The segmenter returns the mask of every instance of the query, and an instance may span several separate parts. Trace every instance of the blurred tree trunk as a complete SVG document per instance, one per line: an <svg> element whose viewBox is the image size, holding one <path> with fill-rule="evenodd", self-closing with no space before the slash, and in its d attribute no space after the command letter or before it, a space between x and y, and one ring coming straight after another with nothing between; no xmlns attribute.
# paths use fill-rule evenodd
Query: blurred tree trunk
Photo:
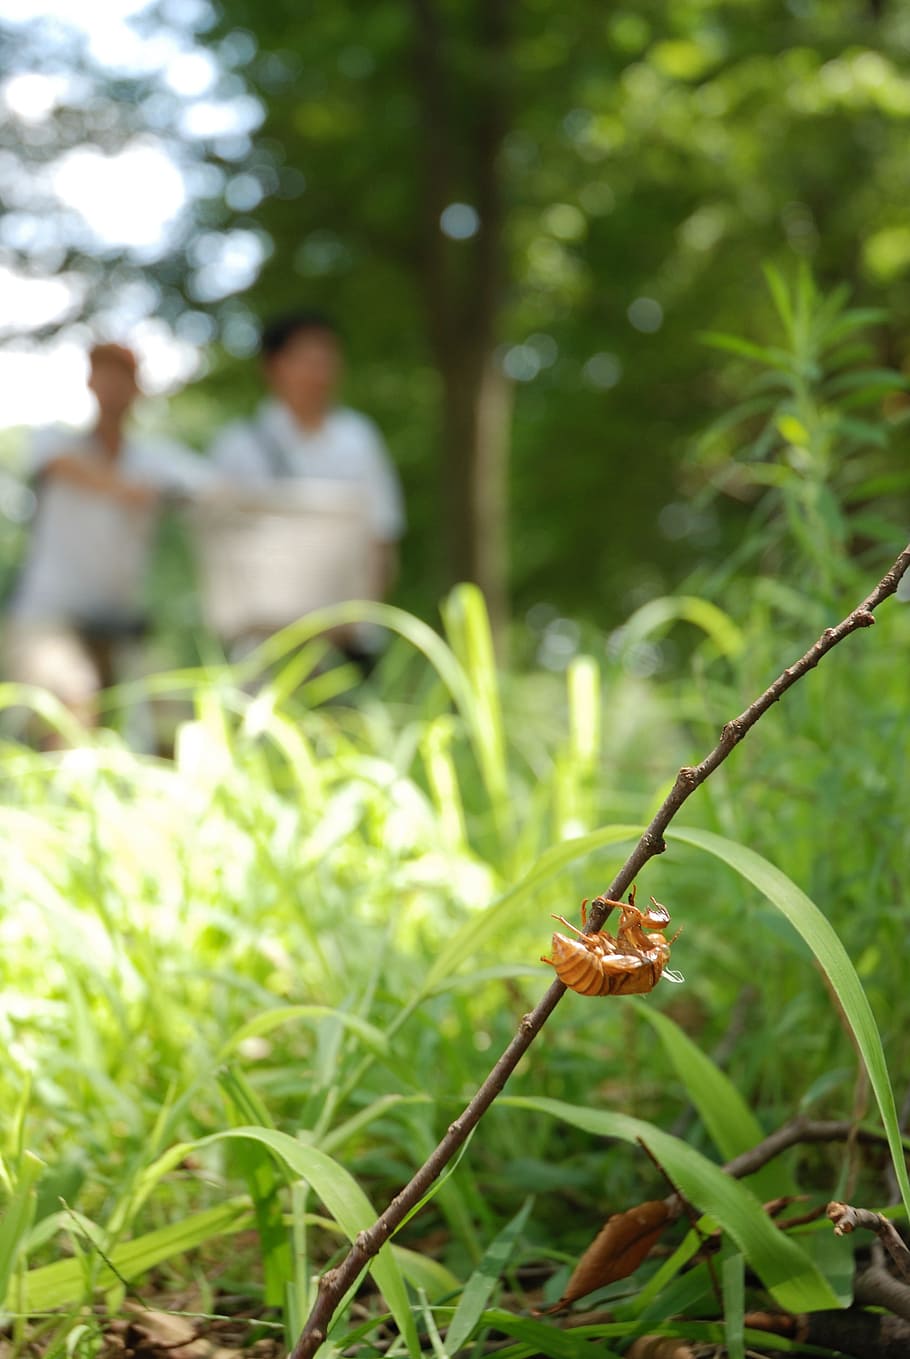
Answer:
<svg viewBox="0 0 910 1359"><path fill-rule="evenodd" d="M500 643L508 615L508 466L511 432L511 405L508 383L495 352L505 279L499 158L508 124L508 0L476 0L472 14L471 78L454 83L445 55L452 47L436 0L411 0L415 21L415 85L421 121L422 172L419 255L430 342L441 381L442 510L445 527L446 567L451 581L471 580L481 587L487 600L495 636ZM462 239L449 239L441 226L444 209L457 202L477 212L476 231Z"/></svg>

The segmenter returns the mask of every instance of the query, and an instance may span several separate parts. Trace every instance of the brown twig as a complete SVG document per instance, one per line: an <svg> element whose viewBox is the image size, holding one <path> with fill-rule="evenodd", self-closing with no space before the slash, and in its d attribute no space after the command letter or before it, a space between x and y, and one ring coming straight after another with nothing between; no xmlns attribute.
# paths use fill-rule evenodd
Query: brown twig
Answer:
<svg viewBox="0 0 910 1359"><path fill-rule="evenodd" d="M854 1285L854 1304L863 1306L884 1308L906 1321L910 1321L910 1286L896 1278L881 1265L874 1264L857 1274Z"/></svg>
<svg viewBox="0 0 910 1359"><path fill-rule="evenodd" d="M850 1120L810 1120L803 1117L798 1117L776 1130L761 1142L737 1156L725 1164L724 1170L736 1179L753 1174L784 1151L798 1144L846 1141L853 1135L858 1143L888 1143L885 1134L872 1130L859 1128Z"/></svg>
<svg viewBox="0 0 910 1359"><path fill-rule="evenodd" d="M554 981L535 1008L521 1019L517 1032L459 1117L451 1125L433 1152L370 1228L357 1235L345 1260L322 1276L312 1310L289 1359L310 1359L326 1338L328 1326L342 1297L435 1181L502 1090L517 1065L561 999L566 989L558 980ZM599 930L609 911L606 900L619 900L646 862L666 849L663 832L688 798L730 754L766 711L831 650L854 631L874 624L874 609L895 591L910 562L910 543L875 588L841 623L826 629L812 647L772 683L759 698L724 726L717 744L699 765L681 768L672 789L602 898L594 900L588 919L588 932Z"/></svg>
<svg viewBox="0 0 910 1359"><path fill-rule="evenodd" d="M895 1227L883 1214L873 1211L838 1202L830 1202L827 1208L827 1215L833 1224L835 1234L841 1236L852 1233L856 1229L868 1230L875 1233L890 1256L897 1272L904 1283L910 1283L910 1251Z"/></svg>

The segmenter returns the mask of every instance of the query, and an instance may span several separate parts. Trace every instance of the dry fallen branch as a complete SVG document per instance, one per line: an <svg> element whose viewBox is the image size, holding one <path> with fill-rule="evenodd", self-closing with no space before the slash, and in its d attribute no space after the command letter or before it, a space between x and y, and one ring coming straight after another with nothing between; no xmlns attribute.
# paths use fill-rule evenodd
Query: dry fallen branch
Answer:
<svg viewBox="0 0 910 1359"><path fill-rule="evenodd" d="M322 1276L314 1305L290 1359L310 1359L326 1338L328 1326L343 1296L445 1168L506 1084L513 1071L562 998L566 988L558 980L553 982L534 1010L522 1018L518 1031L460 1116L451 1125L433 1152L370 1228L358 1234L343 1262ZM646 862L666 849L664 831L683 804L740 743L765 712L830 651L853 632L874 624L874 608L895 592L910 563L909 543L872 592L836 626L827 628L803 656L787 669L748 707L724 726L717 744L699 765L680 769L672 789L602 898L593 902L587 927L590 934L600 929L609 911L606 900L619 900Z"/></svg>
<svg viewBox="0 0 910 1359"><path fill-rule="evenodd" d="M910 1351L910 1325L898 1317L885 1314L872 1314L857 1307L845 1310L820 1312L799 1316L762 1312L746 1313L744 1320L748 1328L787 1337L798 1345L809 1345L833 1349L837 1354L853 1356L857 1359L906 1359Z"/></svg>
<svg viewBox="0 0 910 1359"><path fill-rule="evenodd" d="M827 1215L833 1224L835 1235L841 1236L851 1233L858 1228L874 1232L890 1256L898 1274L905 1283L910 1283L910 1251L892 1223L880 1213L838 1202L830 1202L827 1208Z"/></svg>
<svg viewBox="0 0 910 1359"><path fill-rule="evenodd" d="M795 1145L845 1141L853 1137L859 1144L878 1144L887 1145L887 1138L883 1133L868 1129L858 1128L852 1120L813 1120L800 1116L776 1130L761 1142L727 1162L724 1167L727 1173L736 1178L743 1178L756 1172L784 1151Z"/></svg>

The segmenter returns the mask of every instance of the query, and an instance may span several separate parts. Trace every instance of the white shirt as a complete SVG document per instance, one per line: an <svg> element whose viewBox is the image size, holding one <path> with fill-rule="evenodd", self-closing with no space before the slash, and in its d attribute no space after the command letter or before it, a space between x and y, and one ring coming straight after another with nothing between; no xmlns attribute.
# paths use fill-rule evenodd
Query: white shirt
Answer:
<svg viewBox="0 0 910 1359"><path fill-rule="evenodd" d="M267 401L252 420L229 424L217 437L211 449L211 458L225 481L252 488L281 479L346 482L358 487L363 493L367 517L377 541L396 541L404 532L405 518L400 484L378 428L366 416L345 407L330 410L319 429L311 432L300 427L286 407L275 401Z"/></svg>
<svg viewBox="0 0 910 1359"><path fill-rule="evenodd" d="M156 508L127 506L110 496L51 475L39 483L37 508L25 561L9 608L13 617L28 622L78 622L130 620L142 612L144 584L157 520ZM193 492L210 483L213 474L203 461L172 442L127 437L115 465L122 479L164 491ZM57 427L36 431L30 451L30 473L35 478L57 457L103 458L90 433Z"/></svg>

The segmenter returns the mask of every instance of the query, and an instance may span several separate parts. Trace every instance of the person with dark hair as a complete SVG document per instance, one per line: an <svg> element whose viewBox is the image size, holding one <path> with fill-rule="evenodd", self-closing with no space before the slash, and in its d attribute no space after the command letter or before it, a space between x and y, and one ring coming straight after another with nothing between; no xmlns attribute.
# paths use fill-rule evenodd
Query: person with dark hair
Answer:
<svg viewBox="0 0 910 1359"><path fill-rule="evenodd" d="M397 545L404 529L404 507L399 481L379 430L366 416L334 402L343 367L341 334L333 319L320 311L299 309L269 320L262 328L260 350L263 373L271 395L252 419L231 424L216 437L210 454L223 481L251 492L298 492L304 508L309 490L311 504L318 505L320 488L335 486L356 506L369 546L368 578L363 592L376 599L384 597L393 582L397 566ZM343 649L360 660L369 648L368 633L361 629L349 634ZM301 552L307 550L301 535Z"/></svg>
<svg viewBox="0 0 910 1359"><path fill-rule="evenodd" d="M137 358L131 350L117 343L96 344L90 351L88 385L97 403L97 421L85 433L57 426L35 432L30 453L30 473L37 503L25 559L12 593L3 642L4 671L11 680L42 686L55 694L88 726L97 720L96 701L99 690L115 681L127 651L144 630L143 595L159 504L164 493L191 493L205 484L210 475L200 460L173 442L134 436L126 430L128 418L140 391Z"/></svg>

